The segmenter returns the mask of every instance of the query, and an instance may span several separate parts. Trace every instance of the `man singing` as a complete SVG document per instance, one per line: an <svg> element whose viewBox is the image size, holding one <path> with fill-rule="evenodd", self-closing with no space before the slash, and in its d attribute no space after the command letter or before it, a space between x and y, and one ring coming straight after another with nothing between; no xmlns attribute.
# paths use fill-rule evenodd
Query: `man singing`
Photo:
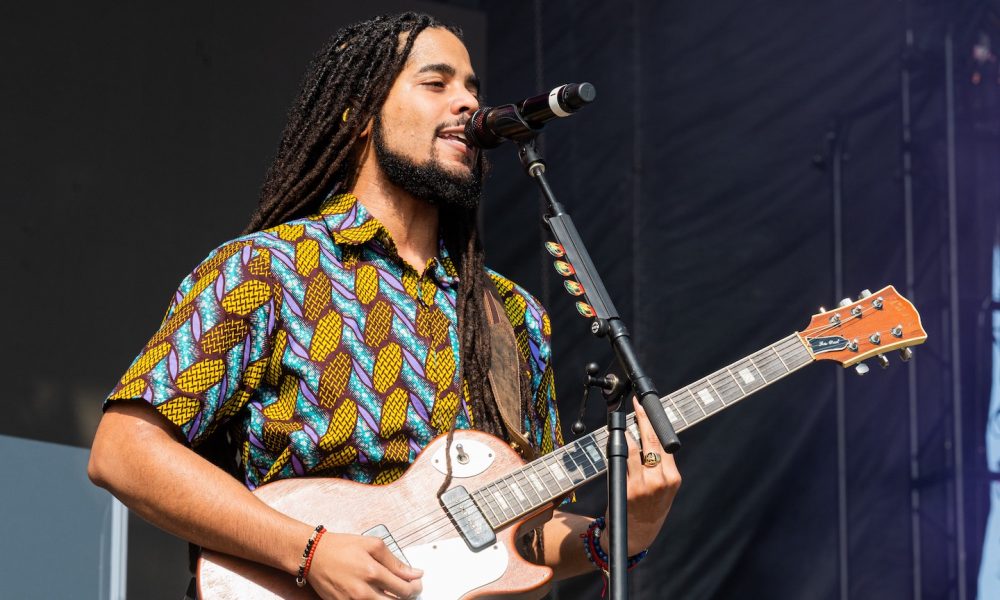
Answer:
<svg viewBox="0 0 1000 600"><path fill-rule="evenodd" d="M313 60L262 191L260 203L243 236L218 247L180 284L162 324L108 397L89 461L89 477L147 520L193 544L267 565L298 578L324 599L414 597L421 593L421 572L399 561L379 539L325 530L273 510L250 492L259 486L289 477L339 477L370 485L398 480L432 438L449 430L475 428L511 442L489 383L491 333L484 308L484 292L494 287L515 332L521 363L520 400L524 437L536 453L550 452L562 443L550 365L549 320L539 302L516 284L485 268L476 223L485 160L464 141L463 126L478 106L478 81L458 30L427 16L410 13L377 18L342 29ZM628 488L629 550L634 564L658 534L681 480L671 457L663 452L640 406L635 405L645 454L630 440ZM606 566L596 534L603 521L556 510L544 525L535 560L552 567L558 579Z"/></svg>

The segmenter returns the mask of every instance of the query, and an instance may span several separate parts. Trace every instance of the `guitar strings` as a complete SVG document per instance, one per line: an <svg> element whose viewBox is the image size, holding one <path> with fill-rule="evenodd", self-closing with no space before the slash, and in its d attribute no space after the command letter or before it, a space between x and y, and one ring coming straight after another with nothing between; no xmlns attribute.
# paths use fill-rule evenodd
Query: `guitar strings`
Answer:
<svg viewBox="0 0 1000 600"><path fill-rule="evenodd" d="M688 426L698 422L755 391L755 389L744 390L738 383L729 368L738 366L744 361L738 361L681 390L675 392L665 397L673 405L681 420ZM806 350L795 334L770 346L744 359L748 365L753 367L767 384L781 377L772 378L770 382L754 361L754 356L773 350L776 356L782 364L781 378L800 367L790 368L785 363L785 357L791 360ZM697 386L702 380L715 390L721 401L720 405L709 412L697 401L691 388ZM757 357L757 362L768 363L775 363L775 357ZM727 403L725 399L732 392L736 392L738 387L738 398Z"/></svg>
<svg viewBox="0 0 1000 600"><path fill-rule="evenodd" d="M383 542L394 541L398 547L403 548L417 542L431 543L454 531L452 519L443 509L440 513L429 513L418 518L399 530L398 536L392 533L382 538ZM529 467L543 481L547 491L550 483L559 489L561 493L565 493L548 469L544 469L540 472L531 466L536 463L530 463L508 475L516 480L518 476L526 477L525 473ZM483 516L486 517L485 510L476 504L472 495L457 505L452 513L460 519L474 510L483 512ZM780 350L785 350L796 340L788 339L776 344L774 349L780 358ZM545 457L542 461L556 459L567 452L568 445ZM718 394L737 386L731 383L726 386L721 385L715 388ZM497 485L499 480L482 487L473 494L482 492L491 485ZM488 498L484 498L487 507L496 517L497 513L489 503ZM628 420L630 425L634 423L634 414L630 414ZM693 399L680 403L687 405L693 403ZM537 496L537 492L531 487L525 486ZM428 518L433 519L427 523L420 523ZM520 509L522 514L528 514L526 510ZM604 436L596 435L595 441ZM705 379L710 382L712 375ZM502 508L498 507L501 512L505 512Z"/></svg>
<svg viewBox="0 0 1000 600"><path fill-rule="evenodd" d="M560 492L544 501L537 490L530 488L539 499L538 508L565 492L548 469L543 470L539 473L533 466L535 461L516 469L505 477L486 485L471 493L469 497L457 505L462 507L460 517L466 514L473 509L479 510L488 521L485 510L476 505L474 495L483 493L490 485L494 485L507 477L514 477L525 472L530 468L539 479L548 494L551 494L550 484ZM426 537L452 523L450 516L442 510L438 518L429 523L418 525L412 522L400 529L400 536L396 543L401 546L400 539L409 542L419 540L426 541ZM565 453L565 446L535 462L539 463L552 460ZM490 506L488 498L482 497L487 507L494 517L498 517L497 512ZM418 518L417 521L435 516L435 513L429 513ZM522 514L527 514L531 510L518 507ZM428 531L428 527L435 528ZM519 507L522 502L518 501ZM506 514L502 516L506 519Z"/></svg>
<svg viewBox="0 0 1000 600"><path fill-rule="evenodd" d="M443 537L449 525L454 525L451 516L443 510L424 514L409 522L398 530L398 535L391 533L380 538L385 542L392 541L401 548L417 541L428 543ZM728 406L724 399L727 392L732 392L738 387L740 396L746 396L747 392L738 383L732 375L723 378L721 370L702 379L717 393L721 402L721 407L708 412L693 398L670 396L665 397L676 409L681 419L688 425L697 422L715 412L723 406ZM792 372L785 364L781 354L798 343L797 337L789 337L760 352L773 351L786 371L782 376ZM452 507L452 515L461 519L474 510L480 511L489 522L484 510L477 505L471 494L467 499ZM543 469L540 474L546 488L550 482L561 490L560 486L548 469ZM839 325L832 323L804 331L808 335L827 331ZM516 480L518 475L525 477L524 472L535 463L530 463L524 467L515 470L508 476ZM750 355L746 360L757 370L759 375L768 383L767 379L753 359L755 355ZM699 412L704 413L699 416L695 413L693 422L688 420L687 414L693 406L697 406ZM564 446L541 460L562 454L568 446ZM635 423L635 415L630 413L627 423L631 425ZM485 498L486 506L496 517L497 513L489 504L489 500ZM472 494L480 492L491 485L497 485L499 480L486 485ZM861 316L852 315L843 321L858 320ZM692 388L697 382L683 390L693 396ZM538 496L538 492L528 485L524 487ZM863 309L862 316L874 309ZM767 356L766 361L774 362L773 358ZM605 436L596 435L595 441ZM522 508L520 514L528 514ZM540 473L532 468L537 477ZM497 506L502 513L507 511ZM738 362L729 366L738 366ZM598 434L605 433L602 429Z"/></svg>

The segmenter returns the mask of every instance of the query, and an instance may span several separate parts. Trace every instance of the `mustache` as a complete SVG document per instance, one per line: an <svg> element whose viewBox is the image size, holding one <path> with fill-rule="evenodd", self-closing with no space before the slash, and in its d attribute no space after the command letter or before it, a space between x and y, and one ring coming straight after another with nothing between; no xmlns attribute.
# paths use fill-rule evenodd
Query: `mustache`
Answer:
<svg viewBox="0 0 1000 600"><path fill-rule="evenodd" d="M447 128L456 127L460 127L464 128L471 119L471 115L465 118L460 118L456 120L439 124L435 129L435 138L442 131Z"/></svg>

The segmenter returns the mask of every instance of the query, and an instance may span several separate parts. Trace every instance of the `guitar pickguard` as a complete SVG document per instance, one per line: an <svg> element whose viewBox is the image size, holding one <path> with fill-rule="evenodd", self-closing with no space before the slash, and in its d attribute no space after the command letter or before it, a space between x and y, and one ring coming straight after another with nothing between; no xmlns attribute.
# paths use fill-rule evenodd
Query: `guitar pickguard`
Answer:
<svg viewBox="0 0 1000 600"><path fill-rule="evenodd" d="M404 554L411 565L424 571L422 579L423 591L419 598L423 600L457 600L471 591L498 580L507 569L509 560L507 548L501 544L494 544L477 553L472 552L461 538L450 538L418 546L406 547Z"/></svg>

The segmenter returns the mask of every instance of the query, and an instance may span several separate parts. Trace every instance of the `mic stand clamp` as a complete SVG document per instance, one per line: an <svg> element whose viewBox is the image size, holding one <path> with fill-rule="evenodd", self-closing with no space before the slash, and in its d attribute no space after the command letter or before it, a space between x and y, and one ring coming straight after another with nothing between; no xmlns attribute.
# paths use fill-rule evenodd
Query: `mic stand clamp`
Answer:
<svg viewBox="0 0 1000 600"><path fill-rule="evenodd" d="M555 264L564 276L576 275L575 294L585 296L587 302L576 302L580 313L594 319L591 330L594 335L608 339L626 377L626 385L635 391L663 448L670 454L680 448L680 442L659 401L659 395L652 381L640 365L629 334L612 302L570 217L555 197L545 175L546 165L535 144L535 138L513 140L518 144L520 160L528 175L537 182L548 204L548 212L543 219L556 241L554 254L566 259ZM608 491L609 587L611 600L624 600L627 596L627 455L625 402L618 402L617 407L608 413Z"/></svg>

